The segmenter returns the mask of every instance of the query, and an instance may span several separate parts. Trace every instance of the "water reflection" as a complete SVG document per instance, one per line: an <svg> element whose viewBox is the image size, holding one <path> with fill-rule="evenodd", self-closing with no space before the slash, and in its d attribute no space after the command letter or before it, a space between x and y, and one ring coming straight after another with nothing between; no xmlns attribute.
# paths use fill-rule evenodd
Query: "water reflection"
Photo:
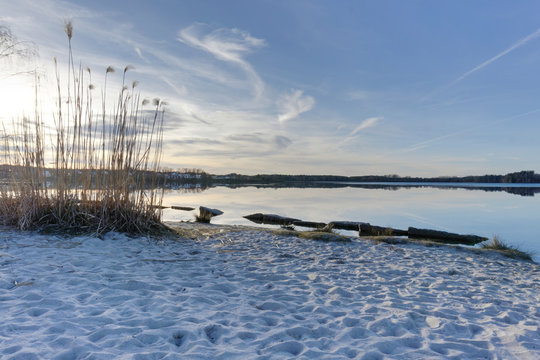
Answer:
<svg viewBox="0 0 540 360"><path fill-rule="evenodd" d="M225 187L235 189L248 187L277 189L278 188L297 188L320 189L345 188L372 189L377 189L395 191L402 189L427 188L450 189L463 189L471 191L500 192L504 192L515 195L524 196L534 196L540 192L540 184L502 184L488 183L484 184L478 183L357 183L335 182L316 182L299 184L283 182L284 183L261 184L249 185L241 184L219 185L194 183L176 184L168 184L166 188L170 190L175 190L187 192L199 192L216 187Z"/></svg>

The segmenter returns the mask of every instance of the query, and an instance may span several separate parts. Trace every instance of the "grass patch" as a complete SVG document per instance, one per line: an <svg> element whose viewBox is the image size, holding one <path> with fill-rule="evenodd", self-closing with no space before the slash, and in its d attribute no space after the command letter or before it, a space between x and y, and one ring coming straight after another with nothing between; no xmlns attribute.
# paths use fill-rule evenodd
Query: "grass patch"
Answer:
<svg viewBox="0 0 540 360"><path fill-rule="evenodd" d="M64 25L69 47L67 81L63 82L56 65L57 97L56 108L51 120L45 122L41 114L38 93L39 79L36 75L36 98L34 115L13 121L9 128L4 125L2 154L8 178L0 188L0 221L5 225L14 226L24 230L45 230L63 233L104 233L108 231L117 231L129 233L143 233L166 232L166 228L161 222L161 206L163 195L158 183L158 177L163 135L164 104L158 99L141 101L140 95L135 89L137 82L127 85L126 74L131 67L125 67L122 76L122 87L114 97L115 101L109 101L107 79L115 70L110 66L105 71L104 84L97 101L101 100L97 109L94 105L95 99L91 70L74 64L71 42L74 29L69 21Z"/></svg>
<svg viewBox="0 0 540 360"><path fill-rule="evenodd" d="M530 261L532 261L532 257L531 254L525 252L513 246L507 244L502 240L495 236L491 241L480 244L480 247L483 249L496 251L508 257L516 259L520 259Z"/></svg>

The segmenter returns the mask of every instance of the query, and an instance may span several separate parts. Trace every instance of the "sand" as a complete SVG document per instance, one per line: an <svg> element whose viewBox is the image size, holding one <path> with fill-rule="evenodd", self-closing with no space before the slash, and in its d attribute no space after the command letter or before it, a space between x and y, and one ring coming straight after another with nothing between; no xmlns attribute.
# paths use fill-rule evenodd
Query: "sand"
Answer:
<svg viewBox="0 0 540 360"><path fill-rule="evenodd" d="M185 238L161 240L110 233L102 239L91 237L66 238L4 230L0 232L0 358L7 359L436 359L540 359L540 268L538 264L505 258L498 254L474 252L457 248L377 243L357 238L350 243L327 243L256 230L209 225L197 228L196 239Z"/></svg>

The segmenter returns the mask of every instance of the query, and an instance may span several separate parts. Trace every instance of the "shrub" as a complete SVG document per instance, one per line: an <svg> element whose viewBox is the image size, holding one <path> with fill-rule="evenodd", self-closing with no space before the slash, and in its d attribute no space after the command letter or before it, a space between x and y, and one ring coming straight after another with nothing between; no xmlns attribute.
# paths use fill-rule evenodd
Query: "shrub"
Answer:
<svg viewBox="0 0 540 360"><path fill-rule="evenodd" d="M13 121L8 131L4 125L4 148L5 170L10 173L9 180L0 188L0 218L5 225L16 226L21 229L53 229L61 231L105 233L112 230L131 233L143 233L162 229L160 208L163 192L158 190L157 173L161 157L164 111L164 103L158 99L141 101L140 94L135 91L136 82L126 87L126 74L131 67L125 67L122 77L122 87L113 106L107 107L107 77L115 70L111 67L106 68L104 85L101 94L101 112L94 109L93 85L91 81L91 69L74 65L71 43L73 29L69 21L65 26L69 44L67 82L62 84L55 58L57 90L58 98L54 115L54 125L51 131L47 129L39 110L36 78L36 104L33 118L23 117L22 121ZM46 140L49 136L52 146L46 147ZM54 165L47 168L50 161Z"/></svg>

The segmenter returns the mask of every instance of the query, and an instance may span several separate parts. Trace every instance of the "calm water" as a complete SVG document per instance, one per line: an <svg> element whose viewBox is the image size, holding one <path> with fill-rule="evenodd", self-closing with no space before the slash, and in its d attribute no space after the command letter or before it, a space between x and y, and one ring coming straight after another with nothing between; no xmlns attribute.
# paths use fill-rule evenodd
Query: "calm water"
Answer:
<svg viewBox="0 0 540 360"><path fill-rule="evenodd" d="M532 253L536 261L540 261L540 193L533 196L521 196L501 191L491 192L480 190L429 187L384 189L376 188L262 188L250 187L236 188L216 187L199 192L167 191L164 200L165 206L176 205L197 207L202 205L223 210L224 214L211 220L217 224L234 224L255 225L241 216L257 212L277 214L306 220L325 222L336 220L344 220L368 222L375 225L406 229L409 226L480 235L488 237L496 236L521 249ZM195 213L166 209L164 213L164 220L192 220Z"/></svg>

